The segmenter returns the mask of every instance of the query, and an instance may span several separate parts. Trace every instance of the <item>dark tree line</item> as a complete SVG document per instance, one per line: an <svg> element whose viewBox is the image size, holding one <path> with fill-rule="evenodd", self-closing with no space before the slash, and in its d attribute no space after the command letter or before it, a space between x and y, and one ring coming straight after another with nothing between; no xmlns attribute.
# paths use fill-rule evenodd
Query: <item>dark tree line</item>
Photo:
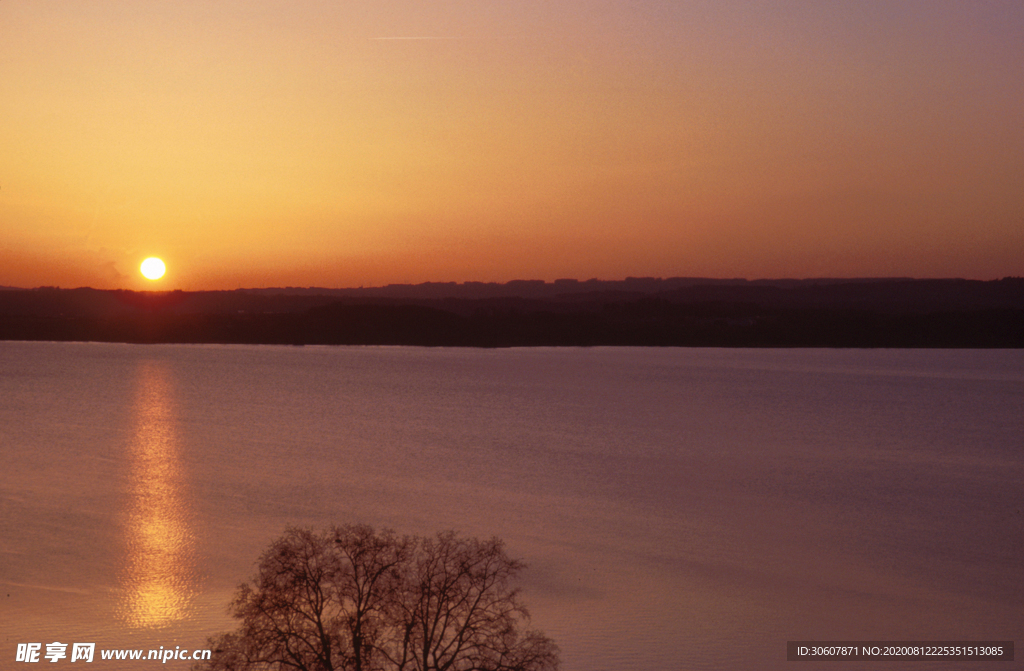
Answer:
<svg viewBox="0 0 1024 671"><path fill-rule="evenodd" d="M49 289L0 291L0 340L96 341L146 343L230 343L312 345L397 345L494 347L527 346L930 347L1024 348L1024 277L987 282L959 280L827 280L729 281L634 278L621 283L511 282L502 291L521 293L470 299L486 287L434 285L378 290L301 290L301 294L254 292L141 292Z"/></svg>
<svg viewBox="0 0 1024 671"><path fill-rule="evenodd" d="M403 536L362 525L349 525L320 531L292 528L270 546L260 559L256 576L239 588L230 610L240 622L239 630L213 639L214 658L193 668L204 671L556 671L559 665L557 646L540 632L524 630L529 618L513 582L525 565L507 556L502 541L464 538L449 530L428 538Z"/></svg>

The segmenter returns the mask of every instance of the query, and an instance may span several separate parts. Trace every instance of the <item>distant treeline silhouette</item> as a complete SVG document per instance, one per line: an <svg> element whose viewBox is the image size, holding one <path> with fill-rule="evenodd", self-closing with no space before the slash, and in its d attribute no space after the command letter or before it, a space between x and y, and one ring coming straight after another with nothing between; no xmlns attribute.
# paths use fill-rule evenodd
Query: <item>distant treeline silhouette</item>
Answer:
<svg viewBox="0 0 1024 671"><path fill-rule="evenodd" d="M630 279L622 282L533 283L525 282L482 286L492 294L501 286L509 293L485 298L458 297L465 290L482 292L481 287L443 284L413 285L403 294L396 286L367 290L287 289L202 292L141 292L51 288L0 291L0 339L153 343L213 343L509 347L520 346L919 347L987 347L1018 348L1024 346L1024 277L985 282L961 280L813 280L741 281ZM579 285L590 286L595 291L578 291ZM395 296L373 295L386 289Z"/></svg>

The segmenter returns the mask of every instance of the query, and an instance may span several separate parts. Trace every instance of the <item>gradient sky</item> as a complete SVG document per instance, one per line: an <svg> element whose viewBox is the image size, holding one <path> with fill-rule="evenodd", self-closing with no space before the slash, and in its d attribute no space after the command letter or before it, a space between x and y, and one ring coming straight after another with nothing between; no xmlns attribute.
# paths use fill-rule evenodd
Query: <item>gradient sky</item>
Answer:
<svg viewBox="0 0 1024 671"><path fill-rule="evenodd" d="M758 277L888 276L993 278L1024 274L1024 3L1020 0L706 0L439 0L174 0L3 0L0 4L0 285L192 290L279 286L369 286L403 282L655 276ZM137 266L149 254L164 258L169 273L156 284L142 279Z"/></svg>

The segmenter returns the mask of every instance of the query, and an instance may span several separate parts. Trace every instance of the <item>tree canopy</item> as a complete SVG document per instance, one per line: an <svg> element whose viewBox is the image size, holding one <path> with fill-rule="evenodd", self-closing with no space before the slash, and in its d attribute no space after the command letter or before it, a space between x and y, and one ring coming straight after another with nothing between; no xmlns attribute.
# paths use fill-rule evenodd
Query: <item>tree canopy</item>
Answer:
<svg viewBox="0 0 1024 671"><path fill-rule="evenodd" d="M213 659L193 667L200 671L557 671L559 663L557 646L541 632L524 629L530 619L513 583L525 564L508 556L500 539L465 538L449 530L432 537L397 536L392 530L376 531L367 525L347 525L319 531L291 527L261 555L256 576L239 587L230 609L241 627L212 641Z"/></svg>

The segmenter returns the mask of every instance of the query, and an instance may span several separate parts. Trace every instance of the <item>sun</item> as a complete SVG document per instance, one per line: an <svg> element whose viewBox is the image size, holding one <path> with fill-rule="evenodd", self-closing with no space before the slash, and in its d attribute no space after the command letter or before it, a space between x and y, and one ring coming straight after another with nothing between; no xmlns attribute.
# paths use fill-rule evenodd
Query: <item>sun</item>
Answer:
<svg viewBox="0 0 1024 671"><path fill-rule="evenodd" d="M161 278L165 274L166 268L165 263L160 259L155 257L151 257L144 260L140 267L140 271L143 276L150 280L156 280Z"/></svg>

